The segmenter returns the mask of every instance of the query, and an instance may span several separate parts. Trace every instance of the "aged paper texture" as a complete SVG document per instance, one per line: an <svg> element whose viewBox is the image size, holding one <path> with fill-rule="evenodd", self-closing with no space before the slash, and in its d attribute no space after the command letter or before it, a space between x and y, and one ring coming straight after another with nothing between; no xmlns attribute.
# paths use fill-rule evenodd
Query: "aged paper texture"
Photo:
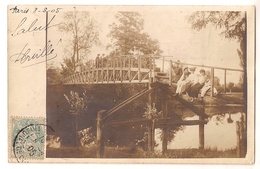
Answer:
<svg viewBox="0 0 260 169"><path fill-rule="evenodd" d="M69 163L79 162L92 163L203 163L226 164L254 164L254 113L255 25L255 10L253 6L112 6L77 6L9 5L8 10L8 78L9 110L8 114L9 128L8 134L9 162L23 162L42 163L46 162Z"/></svg>

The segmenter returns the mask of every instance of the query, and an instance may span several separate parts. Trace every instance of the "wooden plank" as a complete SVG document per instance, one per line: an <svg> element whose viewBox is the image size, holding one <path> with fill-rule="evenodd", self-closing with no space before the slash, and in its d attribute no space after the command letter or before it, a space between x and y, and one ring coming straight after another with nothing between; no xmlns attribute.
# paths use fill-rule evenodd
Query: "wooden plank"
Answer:
<svg viewBox="0 0 260 169"><path fill-rule="evenodd" d="M107 120L106 119L117 111L129 104L133 102L135 100L140 99L138 98L142 97L147 94L151 93L154 89L153 88L151 89L146 89L134 95L126 100L122 102L118 105L116 106L112 109L107 112L103 119L103 120Z"/></svg>
<svg viewBox="0 0 260 169"><path fill-rule="evenodd" d="M155 123L155 127L158 128L162 128L166 126L175 125L177 126L182 125L194 125L207 124L207 121L203 120L186 120L188 121L182 120L176 121L172 121L166 118L164 120L164 118L162 119L157 119ZM104 126L113 126L130 125L136 125L141 124L139 125L151 124L152 122L151 120L147 119L130 119L132 120L115 121L114 121L104 124Z"/></svg>
<svg viewBox="0 0 260 169"><path fill-rule="evenodd" d="M165 125L169 126L171 125L175 126L176 124L176 126L183 125L194 125L207 124L207 121L203 120L189 120L185 121L185 120L176 121L160 122L160 120L156 122L156 126L157 128L164 127Z"/></svg>
<svg viewBox="0 0 260 169"><path fill-rule="evenodd" d="M181 98L177 95L174 97L173 96L175 95L175 93L169 89L168 90L168 94L173 97L173 98L178 101L182 104L187 108L189 109L196 114L203 117L207 117L207 115L196 107L191 103Z"/></svg>

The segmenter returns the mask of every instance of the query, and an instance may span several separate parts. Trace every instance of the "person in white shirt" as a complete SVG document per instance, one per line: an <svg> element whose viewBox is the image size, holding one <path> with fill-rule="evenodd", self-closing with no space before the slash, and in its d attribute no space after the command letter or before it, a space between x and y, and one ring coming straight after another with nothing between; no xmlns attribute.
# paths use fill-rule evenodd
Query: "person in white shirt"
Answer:
<svg viewBox="0 0 260 169"><path fill-rule="evenodd" d="M183 67L183 71L182 75L178 81L177 84L176 94L175 95L179 94L183 94L181 93L184 92L186 88L186 84L190 81L189 80L188 78L190 73L189 74L188 67Z"/></svg>
<svg viewBox="0 0 260 169"><path fill-rule="evenodd" d="M204 69L201 69L200 72L200 74L198 78L198 82L195 84L191 86L189 96L191 97L191 101L193 101L193 100L198 98L198 95L200 90L204 85L208 78L208 76L206 74Z"/></svg>
<svg viewBox="0 0 260 169"><path fill-rule="evenodd" d="M190 74L187 80L187 82L185 88L185 92L189 94L188 95L190 94L191 87L197 83L198 81L198 76L199 75L195 74L196 67L192 67L188 70L190 70Z"/></svg>

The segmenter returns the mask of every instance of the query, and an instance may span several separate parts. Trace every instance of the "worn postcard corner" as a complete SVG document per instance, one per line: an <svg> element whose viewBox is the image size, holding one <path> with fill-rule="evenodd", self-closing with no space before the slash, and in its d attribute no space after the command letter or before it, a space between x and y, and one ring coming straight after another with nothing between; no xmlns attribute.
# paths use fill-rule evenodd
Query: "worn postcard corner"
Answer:
<svg viewBox="0 0 260 169"><path fill-rule="evenodd" d="M254 111L255 19L254 6L118 6L8 5L8 80L9 110L8 114L9 126L9 162L34 163L77 163L161 163L250 164L254 163Z"/></svg>

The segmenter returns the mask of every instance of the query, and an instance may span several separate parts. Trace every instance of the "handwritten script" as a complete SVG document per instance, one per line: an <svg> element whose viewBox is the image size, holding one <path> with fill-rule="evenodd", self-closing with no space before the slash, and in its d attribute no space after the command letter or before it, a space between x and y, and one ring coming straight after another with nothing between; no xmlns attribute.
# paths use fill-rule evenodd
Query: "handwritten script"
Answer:
<svg viewBox="0 0 260 169"><path fill-rule="evenodd" d="M11 37L13 37L15 41L17 37L21 37L21 35L31 36L35 36L34 32L45 32L51 28L60 25L55 22L56 14L59 13L62 8L32 7L23 7L14 6L9 8L11 15L20 15L24 16L14 24L12 31L10 33ZM49 38L46 33L47 40L49 40L44 43L42 48L38 47L36 49L32 42L26 41L26 37L21 41L25 43L21 47L16 50L20 51L15 53L8 57L11 62L21 64L24 68L46 62L53 59L57 57L57 53L55 51L54 46ZM35 15L39 13L46 13L46 17L43 15ZM35 16L44 16L39 18ZM18 38L20 42L22 38Z"/></svg>
<svg viewBox="0 0 260 169"><path fill-rule="evenodd" d="M59 24L53 25L51 25L52 22L56 16L55 14L48 22L45 26L41 25L36 25L38 21L38 19L33 20L30 25L29 27L24 27L24 24L27 22L28 18L26 17L23 18L17 26L15 30L11 35L15 37L16 36L27 33L29 33L37 31L43 31L43 30L45 31L50 28L58 25Z"/></svg>
<svg viewBox="0 0 260 169"><path fill-rule="evenodd" d="M27 63L23 68L35 65L41 63L46 62L53 59L57 57L57 54L54 53L53 44L52 46L51 41L48 41L46 45L46 46L42 47L44 48L38 49L38 52L32 52L32 48L30 48L28 43L25 44L25 45L19 53L16 53L9 57L9 59L15 63L19 62L17 63L23 64ZM34 60L35 61L36 59L36 62L33 62L31 65L30 62Z"/></svg>

